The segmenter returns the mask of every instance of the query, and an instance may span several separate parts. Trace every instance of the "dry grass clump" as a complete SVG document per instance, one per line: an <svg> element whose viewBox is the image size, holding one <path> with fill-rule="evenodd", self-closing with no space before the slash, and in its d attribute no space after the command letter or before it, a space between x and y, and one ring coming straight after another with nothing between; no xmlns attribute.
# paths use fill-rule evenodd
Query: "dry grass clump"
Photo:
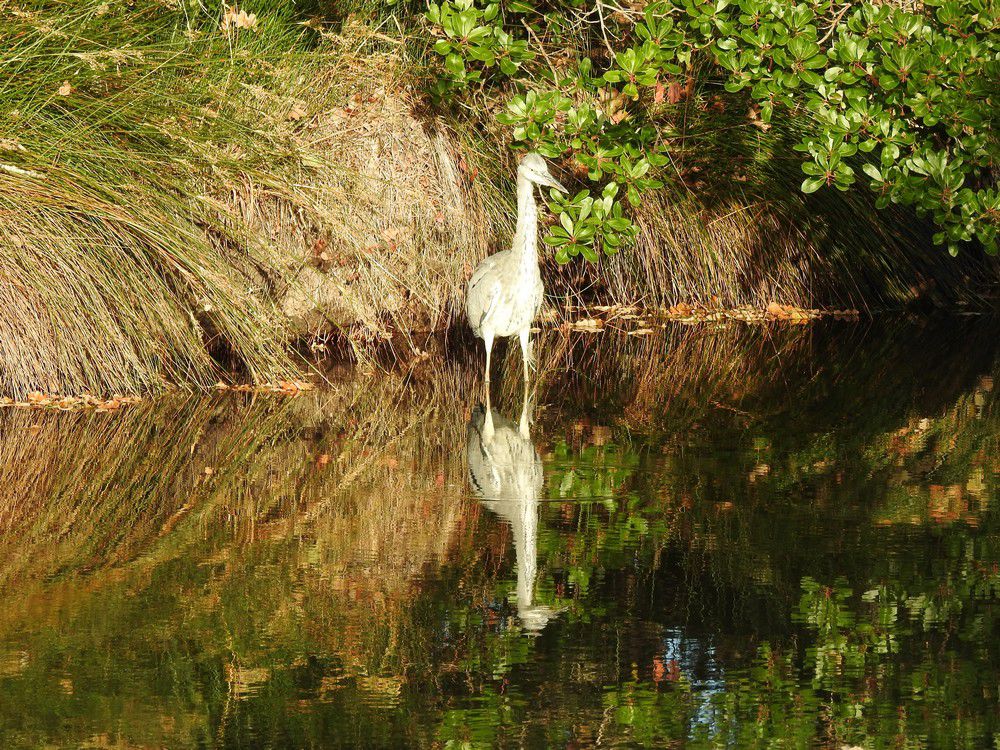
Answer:
<svg viewBox="0 0 1000 750"><path fill-rule="evenodd" d="M0 35L16 41L0 55L0 109L11 115L0 122L0 365L0 394L21 398L30 391L67 394L151 391L171 382L206 386L219 378L219 360L242 369L256 383L294 378L288 346L296 337L349 332L360 340L381 340L392 332L435 327L449 322L461 297L465 273L485 254L486 225L474 218L487 198L472 183L444 125L416 114L422 100L413 90L402 43L352 21L335 32L311 21L303 27L298 9L282 0L259 3L252 18L202 9L193 14L154 2L126 7L69 0L40 11L15 8L0 21Z"/></svg>
<svg viewBox="0 0 1000 750"><path fill-rule="evenodd" d="M257 194L249 182L234 198L251 233L267 238L281 258L280 286L275 290L283 312L300 336L346 332L362 340L386 339L394 332L435 329L449 324L461 302L467 273L486 253L488 228L480 217L490 196L470 180L468 166L443 122L417 115L422 100L414 91L400 45L358 23L348 23L339 34L327 37L333 49L327 65L313 72L311 87L324 90L324 106L303 115L292 136L298 148L312 157L307 187L294 200Z"/></svg>
<svg viewBox="0 0 1000 750"><path fill-rule="evenodd" d="M240 240L203 187L224 185L239 175L267 184L295 163L294 154L276 131L266 129L242 104L248 80L270 82L276 65L302 56L301 31L276 23L283 4L262 7L259 28L226 29L220 17L205 10L192 15L154 2L122 6L67 0L37 8L9 4L0 18L0 36L11 41L0 54L0 220L0 340L0 391L17 397L34 390L65 393L153 390L168 382L205 385L217 378L214 354L226 354L255 380L272 381L293 376L281 320L266 293L266 254Z"/></svg>
<svg viewBox="0 0 1000 750"><path fill-rule="evenodd" d="M960 261L934 251L921 224L901 210L876 211L866 195L834 193L809 197L797 193L796 175L786 181L770 183L771 197L750 194L711 201L688 195L678 197L665 190L654 194L640 207L637 222L641 232L636 245L602 265L602 280L611 299L660 307L681 301L696 301L726 308L750 306L763 310L774 302L804 307L880 309L895 308L923 299L944 307L965 304L981 305L995 275L995 264L985 257L963 257Z"/></svg>
<svg viewBox="0 0 1000 750"><path fill-rule="evenodd" d="M268 379L292 372L277 335L279 324L258 295L253 294L250 272L239 273L245 261L209 244L206 236L158 205L122 206L65 176L53 174L45 181L0 174L0 201L7 207L0 220L0 393L22 396L34 390L64 394L90 390L102 393L124 390L136 392L158 389L166 382L208 385L217 375L209 349L223 344L245 364L252 377Z"/></svg>

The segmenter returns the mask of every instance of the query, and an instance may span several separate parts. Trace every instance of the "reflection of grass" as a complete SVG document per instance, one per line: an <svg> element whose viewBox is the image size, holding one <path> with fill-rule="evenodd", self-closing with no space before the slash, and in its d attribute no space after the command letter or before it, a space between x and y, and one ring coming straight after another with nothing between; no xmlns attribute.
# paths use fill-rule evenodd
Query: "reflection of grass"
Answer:
<svg viewBox="0 0 1000 750"><path fill-rule="evenodd" d="M434 388L407 385L398 375L341 384L309 396L288 400L229 395L208 401L179 399L144 404L114 417L97 414L44 415L10 411L0 414L5 466L43 467L38 473L10 472L0 518L4 556L0 584L5 600L0 640L19 639L25 611L33 618L25 651L4 652L3 672L23 695L87 719L79 728L119 725L134 742L187 744L214 732L204 720L218 715L224 734L239 737L245 716L239 702L264 700L271 692L293 690L307 652L332 660L316 696L399 703L413 660L428 649L412 606L422 572L445 558L465 517L462 466L444 458L464 441L464 408L440 399L463 389L446 374L433 377ZM4 737L7 747L18 736L30 746L50 735L37 721L39 705L16 702L31 721ZM128 676L103 672L92 643L118 643L114 664L128 665ZM76 654L66 679L76 685L75 693L55 679L60 651ZM124 686L135 705L115 705L113 696ZM153 704L166 713L152 718L137 706ZM12 718L16 703L4 701L4 714ZM76 704L75 694L87 696L88 708ZM164 694L164 679L177 685Z"/></svg>
<svg viewBox="0 0 1000 750"><path fill-rule="evenodd" d="M61 738L70 746L112 725L132 744L281 744L290 732L317 745L425 745L437 739L529 737L524 744L546 746L563 740L665 743L686 737L705 701L704 664L726 674L714 708L739 732L758 726L770 738L811 744L818 726L889 731L878 717L916 699L893 697L910 677L928 680L979 717L985 710L974 666L994 656L987 636L994 623L983 609L996 598L996 509L981 508L974 529L960 521L905 529L875 525L903 489L983 481L983 497L996 492L996 403L984 380L966 392L961 377L936 401L887 393L879 409L813 436L806 416L819 404L853 404L860 388L912 378L914 371L831 369L837 378L810 374L808 345L823 353L819 340L778 343L786 380L774 386L773 350L748 348L729 331L716 343L696 331L672 349L640 349L672 365L667 375L644 363L624 371L611 356L583 348L574 354L592 384L607 388L617 415L596 409L578 416L567 398L582 389L580 371L557 378L551 362L565 350L541 350L543 403L562 389L568 396L542 412L535 438L547 462L538 544L538 599L567 609L537 640L522 638L509 600L516 574L506 527L466 496L462 458L467 401L477 388L477 370L437 369L431 364L337 384L299 398L279 400L231 394L203 402L174 398L115 415L0 412L0 457L7 468L0 512L0 584L5 606L0 622L0 720L5 744L31 746ZM805 574L826 586L842 574L853 593L835 604L853 617L841 652L826 650L818 689L802 655L834 631L790 620ZM855 672L836 671L870 642L862 626L889 610L904 624L893 635L906 651L864 656ZM920 638L953 633L952 673L920 655ZM866 725L828 713L830 693L863 706ZM699 658L687 662L663 646L677 632ZM801 394L798 409L773 400L775 391ZM757 671L743 672L765 639L769 645ZM520 362L513 356L510 395L516 403ZM975 717L958 723L980 737ZM859 599L871 588L879 591L877 602ZM715 358L698 362L699 346ZM900 533L920 535L903 545Z"/></svg>

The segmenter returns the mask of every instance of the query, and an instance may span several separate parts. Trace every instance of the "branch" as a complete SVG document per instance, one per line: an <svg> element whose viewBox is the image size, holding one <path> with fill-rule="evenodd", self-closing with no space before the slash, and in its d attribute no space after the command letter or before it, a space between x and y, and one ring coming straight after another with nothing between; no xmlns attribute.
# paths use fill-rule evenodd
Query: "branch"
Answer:
<svg viewBox="0 0 1000 750"><path fill-rule="evenodd" d="M605 45L609 53L610 61L614 61L615 56L607 34L603 9L603 0L596 0L596 6L598 13L601 32Z"/></svg>
<svg viewBox="0 0 1000 750"><path fill-rule="evenodd" d="M851 7L850 2L844 6L833 20L826 33L822 38L818 40L818 44L821 45L829 39L832 35L837 26L846 12Z"/></svg>
<svg viewBox="0 0 1000 750"><path fill-rule="evenodd" d="M557 87L559 86L559 77L555 67L544 46L541 42L528 23L522 18L521 22L527 31L529 35L534 41L540 52L548 64L553 77L553 85Z"/></svg>

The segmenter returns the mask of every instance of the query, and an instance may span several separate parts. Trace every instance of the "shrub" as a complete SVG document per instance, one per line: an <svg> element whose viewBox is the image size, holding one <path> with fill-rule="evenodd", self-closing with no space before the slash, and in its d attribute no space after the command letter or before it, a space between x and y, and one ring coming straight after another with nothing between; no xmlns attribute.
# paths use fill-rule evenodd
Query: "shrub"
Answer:
<svg viewBox="0 0 1000 750"><path fill-rule="evenodd" d="M443 67L436 94L470 96L486 88L514 84L516 90L497 119L511 129L516 144L571 161L593 185L566 200L553 193L550 206L560 219L545 239L562 263L579 254L596 261L599 249L610 254L636 236L628 208L671 179L671 153L684 145L678 138L679 101L694 75L712 80L719 93L749 104L749 116L766 132L774 118L808 118L809 126L793 148L803 155L804 193L826 188L848 190L863 173L881 208L893 203L911 206L937 226L934 240L956 255L961 244L976 242L989 254L996 254L1000 204L993 167L1000 152L994 129L1000 61L1000 6L993 0L974 0L964 3L929 0L912 11L895 5L821 0L657 0L641 6L576 0L444 0L430 3L426 17L439 37L433 47Z"/></svg>

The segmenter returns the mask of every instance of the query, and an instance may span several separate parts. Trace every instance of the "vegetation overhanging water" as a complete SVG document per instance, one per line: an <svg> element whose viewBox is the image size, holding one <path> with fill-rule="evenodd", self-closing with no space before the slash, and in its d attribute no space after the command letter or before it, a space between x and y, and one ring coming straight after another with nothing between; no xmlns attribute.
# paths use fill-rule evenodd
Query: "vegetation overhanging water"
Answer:
<svg viewBox="0 0 1000 750"><path fill-rule="evenodd" d="M457 350L403 372L352 373L294 400L229 393L207 398L166 397L115 414L0 412L0 448L6 473L0 508L0 744L4 747L584 747L597 746L986 747L1000 741L1000 649L998 645L1000 416L994 382L999 364L995 322L967 319L939 323L823 324L797 329L672 329L656 337L542 336L530 439L541 457L541 487L516 506L533 525L478 497L467 476L475 435L467 429L481 395L478 352ZM503 417L516 421L520 402L519 360L513 346L496 404ZM526 620L525 592L542 617Z"/></svg>

